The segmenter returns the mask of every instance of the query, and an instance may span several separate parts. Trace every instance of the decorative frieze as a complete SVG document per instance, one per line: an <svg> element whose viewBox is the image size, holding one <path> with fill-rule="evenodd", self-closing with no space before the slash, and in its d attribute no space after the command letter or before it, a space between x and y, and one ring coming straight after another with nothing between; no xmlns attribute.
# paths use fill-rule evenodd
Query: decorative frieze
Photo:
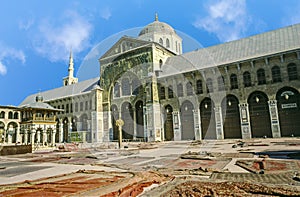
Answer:
<svg viewBox="0 0 300 197"><path fill-rule="evenodd" d="M248 104L246 103L241 103L240 105L239 103L240 116L241 128L242 134L242 138L245 139L250 139L251 137L251 128L249 116L249 111Z"/></svg>
<svg viewBox="0 0 300 197"><path fill-rule="evenodd" d="M272 135L274 138L281 137L280 130L279 120L278 116L277 101L278 100L272 100L268 101L269 106L269 110L271 119L271 123Z"/></svg>

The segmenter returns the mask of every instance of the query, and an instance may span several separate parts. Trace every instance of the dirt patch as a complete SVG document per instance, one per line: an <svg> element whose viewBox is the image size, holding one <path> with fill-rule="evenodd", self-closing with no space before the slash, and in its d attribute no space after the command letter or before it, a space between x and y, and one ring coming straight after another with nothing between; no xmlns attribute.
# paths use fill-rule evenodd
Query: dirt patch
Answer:
<svg viewBox="0 0 300 197"><path fill-rule="evenodd" d="M0 196L13 196L17 197L24 196L40 196L41 194L49 196L68 196L72 195L81 196L136 196L143 192L144 188L151 186L153 184L160 184L172 180L173 176L164 175L154 172L147 171L134 173L126 172L110 172L85 170L81 170L77 172L48 178L41 179L34 181L26 181L18 184L10 185L2 185L0 191Z"/></svg>
<svg viewBox="0 0 300 197"><path fill-rule="evenodd" d="M242 182L243 183L237 182L218 182L220 183L212 182L188 181L183 183L179 184L163 193L161 196L167 197L186 196L242 196L257 195L261 196L261 195L284 196L300 196L300 191L293 189L289 189L281 187L272 187Z"/></svg>
<svg viewBox="0 0 300 197"><path fill-rule="evenodd" d="M262 169L263 171L264 169L264 173L277 173L291 171L300 171L300 161L294 160L281 160L265 159L263 164L262 166L262 161L264 160L240 160L236 162L236 166L237 165L251 172L256 173L260 173Z"/></svg>

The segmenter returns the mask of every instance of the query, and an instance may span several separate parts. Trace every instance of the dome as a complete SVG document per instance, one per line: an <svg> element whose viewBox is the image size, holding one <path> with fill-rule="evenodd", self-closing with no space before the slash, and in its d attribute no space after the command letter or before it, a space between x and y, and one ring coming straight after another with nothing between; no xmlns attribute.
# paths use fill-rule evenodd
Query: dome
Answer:
<svg viewBox="0 0 300 197"><path fill-rule="evenodd" d="M140 31L139 36L141 36L145 34L152 33L162 33L171 34L176 33L174 29L169 25L166 23L158 21L158 18L156 14L155 21L151 23L146 26Z"/></svg>

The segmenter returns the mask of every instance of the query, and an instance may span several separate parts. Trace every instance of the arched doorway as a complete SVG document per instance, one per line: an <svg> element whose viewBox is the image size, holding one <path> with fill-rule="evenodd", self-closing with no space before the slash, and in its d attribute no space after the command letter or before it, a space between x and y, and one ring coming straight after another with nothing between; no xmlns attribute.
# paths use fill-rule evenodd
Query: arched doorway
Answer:
<svg viewBox="0 0 300 197"><path fill-rule="evenodd" d="M182 132L181 130L182 135L181 136L182 140L191 140L195 139L194 126L194 121L193 112L194 108L193 104L189 101L184 101L181 106L180 113L181 111L181 116L180 114L181 120L181 124Z"/></svg>
<svg viewBox="0 0 300 197"><path fill-rule="evenodd" d="M281 132L281 136L286 137L295 136L299 137L300 135L300 106L299 108L300 103L300 99L299 92L293 88L289 87L284 87L278 91L276 96L280 125Z"/></svg>
<svg viewBox="0 0 300 197"><path fill-rule="evenodd" d="M116 120L120 119L119 118L119 113L118 109L116 105L112 105L111 108L111 112L112 124L112 128L113 130L111 135L110 133L112 140L118 140L119 134L118 128L116 124Z"/></svg>
<svg viewBox="0 0 300 197"><path fill-rule="evenodd" d="M133 117L133 111L132 106L129 102L125 102L122 104L121 111L121 116L124 122L124 124L122 128L122 135L123 139L133 139L133 134L134 130L133 125L134 124Z"/></svg>
<svg viewBox="0 0 300 197"><path fill-rule="evenodd" d="M214 105L213 101L209 98L206 98L201 102L200 107L201 124L202 138L203 139L216 139L216 126L214 109Z"/></svg>
<svg viewBox="0 0 300 197"><path fill-rule="evenodd" d="M68 127L69 123L68 118L65 118L63 121L63 142L66 142L70 141L68 140L69 130L69 125Z"/></svg>
<svg viewBox="0 0 300 197"><path fill-rule="evenodd" d="M174 139L173 121L173 114L172 116L173 108L169 105L168 104L165 108L165 115L164 130L165 134L164 132L165 139L166 141L170 141Z"/></svg>
<svg viewBox="0 0 300 197"><path fill-rule="evenodd" d="M264 137L264 136L271 137L272 137L271 125L270 118L268 103L268 98L266 94L262 92L256 91L251 94L248 99L249 107L250 120L252 135L253 138Z"/></svg>
<svg viewBox="0 0 300 197"><path fill-rule="evenodd" d="M72 121L71 128L72 126L72 131L77 131L77 123L78 121L76 116L72 117Z"/></svg>
<svg viewBox="0 0 300 197"><path fill-rule="evenodd" d="M224 138L227 139L238 139L242 138L241 132L240 117L239 111L238 100L234 95L227 95L223 100L221 105L222 107L222 112L223 122Z"/></svg>
<svg viewBox="0 0 300 197"><path fill-rule="evenodd" d="M144 139L144 122L143 107L143 103L142 101L138 101L135 106L136 112L136 137L142 139Z"/></svg>
<svg viewBox="0 0 300 197"><path fill-rule="evenodd" d="M8 128L7 135L8 133L7 137L12 139L8 140L9 141L11 140L12 143L16 143L17 137L18 124L14 122L9 122L7 128Z"/></svg>
<svg viewBox="0 0 300 197"><path fill-rule="evenodd" d="M3 143L5 139L5 124L2 122L0 122L0 143Z"/></svg>
<svg viewBox="0 0 300 197"><path fill-rule="evenodd" d="M59 135L60 137L60 131L61 133L60 128L60 124L59 119L56 119L56 131L55 138L55 142L58 143L60 142Z"/></svg>

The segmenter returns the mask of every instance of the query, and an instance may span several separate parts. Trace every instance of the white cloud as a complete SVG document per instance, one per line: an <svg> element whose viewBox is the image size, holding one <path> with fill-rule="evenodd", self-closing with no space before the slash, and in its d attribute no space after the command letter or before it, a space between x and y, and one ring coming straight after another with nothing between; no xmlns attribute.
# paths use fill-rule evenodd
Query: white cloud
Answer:
<svg viewBox="0 0 300 197"><path fill-rule="evenodd" d="M32 19L27 20L25 21L26 20L21 20L19 23L19 28L22 30L28 30L31 26L32 28L33 23L34 25L34 20Z"/></svg>
<svg viewBox="0 0 300 197"><path fill-rule="evenodd" d="M7 64L4 63L8 61L6 60L18 60L22 62L24 64L26 60L26 58L24 52L20 50L17 50L13 48L1 45L0 46L0 75L5 75L7 72Z"/></svg>
<svg viewBox="0 0 300 197"><path fill-rule="evenodd" d="M220 41L225 42L238 39L242 37L244 32L246 31L250 19L247 15L246 4L245 0L220 0L218 1L214 1L206 6L208 14L206 17L198 17L196 21L192 24L197 28L205 30L216 35Z"/></svg>
<svg viewBox="0 0 300 197"><path fill-rule="evenodd" d="M46 57L51 61L67 60L70 49L72 48L73 53L78 53L88 48L90 44L90 40L89 40L92 29L92 25L84 18L77 13L72 11L67 11L62 19L55 21L56 24L51 23L49 20L44 20L39 26L39 34L35 41L34 46L37 52Z"/></svg>
<svg viewBox="0 0 300 197"><path fill-rule="evenodd" d="M109 20L112 15L111 10L109 7L106 7L101 10L100 11L100 15L103 19L108 20Z"/></svg>
<svg viewBox="0 0 300 197"><path fill-rule="evenodd" d="M7 71L7 69L5 65L3 65L3 64L0 60L0 75L6 75Z"/></svg>

